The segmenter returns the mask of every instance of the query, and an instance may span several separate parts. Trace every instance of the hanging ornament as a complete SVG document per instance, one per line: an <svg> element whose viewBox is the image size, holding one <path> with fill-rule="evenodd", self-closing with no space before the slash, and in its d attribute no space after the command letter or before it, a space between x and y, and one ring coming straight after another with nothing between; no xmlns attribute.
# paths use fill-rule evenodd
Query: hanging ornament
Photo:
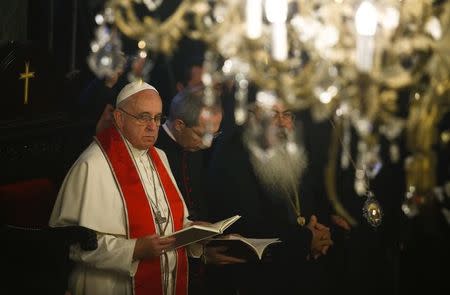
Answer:
<svg viewBox="0 0 450 295"><path fill-rule="evenodd" d="M355 177L354 188L356 192L359 196L363 196L366 194L367 190L367 184L365 172L363 169L357 169L355 172Z"/></svg>
<svg viewBox="0 0 450 295"><path fill-rule="evenodd" d="M298 216L297 218L297 222L300 226L304 226L306 223L306 219L302 216Z"/></svg>
<svg viewBox="0 0 450 295"><path fill-rule="evenodd" d="M235 108L234 113L235 121L237 125L243 125L247 120L247 116L248 112L247 111L248 91L249 83L246 77L242 74L237 74L235 78L237 89L235 92Z"/></svg>
<svg viewBox="0 0 450 295"><path fill-rule="evenodd" d="M126 63L126 59L122 51L122 43L119 34L115 28L111 28L104 24L97 28L96 33L96 39L91 44L91 52L87 58L87 62L91 70L98 77L111 77L123 70Z"/></svg>
<svg viewBox="0 0 450 295"><path fill-rule="evenodd" d="M153 69L155 64L151 57L147 52L149 49L146 42L144 40L140 40L138 44L139 49L136 55L131 58L131 68L127 75L128 82L141 81L150 81L150 74Z"/></svg>
<svg viewBox="0 0 450 295"><path fill-rule="evenodd" d="M148 9L148 10L153 11L154 11L159 8L163 1L164 0L142 0L142 1Z"/></svg>
<svg viewBox="0 0 450 295"><path fill-rule="evenodd" d="M399 161L400 157L400 152L399 147L397 143L391 143L389 147L389 152L390 158L393 163L397 163Z"/></svg>
<svg viewBox="0 0 450 295"><path fill-rule="evenodd" d="M349 167L350 163L350 159L349 155L351 154L351 150L350 146L351 142L351 127L350 120L344 116L343 121L343 126L344 130L342 143L341 164L341 168L345 170Z"/></svg>
<svg viewBox="0 0 450 295"><path fill-rule="evenodd" d="M425 199L423 195L422 194L418 194L415 187L414 186L410 186L407 191L406 196L402 204L401 208L403 212L407 217L412 218L416 216L420 213L421 206L425 203Z"/></svg>
<svg viewBox="0 0 450 295"><path fill-rule="evenodd" d="M366 200L363 207L363 215L366 219L369 224L373 227L377 227L381 224L382 220L382 216L383 214L382 209L379 203L375 198L373 193L370 191L368 191Z"/></svg>
<svg viewBox="0 0 450 295"><path fill-rule="evenodd" d="M401 119L391 119L385 124L381 125L379 129L380 133L384 135L389 142L389 157L392 163L397 163L400 159L400 149L398 143L398 139L401 135L405 127L405 121Z"/></svg>

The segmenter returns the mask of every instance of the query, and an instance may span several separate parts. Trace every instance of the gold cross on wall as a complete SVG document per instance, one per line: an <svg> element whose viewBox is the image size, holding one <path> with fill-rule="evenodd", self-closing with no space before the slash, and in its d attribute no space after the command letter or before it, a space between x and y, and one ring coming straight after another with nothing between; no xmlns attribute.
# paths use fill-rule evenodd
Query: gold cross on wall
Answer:
<svg viewBox="0 0 450 295"><path fill-rule="evenodd" d="M29 72L29 61L27 62L25 62L25 71L24 73L20 73L20 75L19 79L23 79L25 80L24 89L24 104L28 104L28 95L29 83L29 79L34 78L34 72Z"/></svg>

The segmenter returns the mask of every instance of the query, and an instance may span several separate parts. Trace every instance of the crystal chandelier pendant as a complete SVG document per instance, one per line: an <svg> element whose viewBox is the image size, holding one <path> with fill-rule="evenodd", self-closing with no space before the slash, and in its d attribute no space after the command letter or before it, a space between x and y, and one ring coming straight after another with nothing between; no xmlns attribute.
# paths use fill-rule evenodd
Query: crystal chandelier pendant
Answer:
<svg viewBox="0 0 450 295"><path fill-rule="evenodd" d="M326 104L330 103L337 95L339 93L340 87L338 83L338 71L336 67L324 62L323 62L317 66L314 81L313 93L321 103Z"/></svg>
<svg viewBox="0 0 450 295"><path fill-rule="evenodd" d="M424 199L422 195L417 194L415 187L411 186L410 186L406 194L406 197L402 204L401 208L403 212L407 217L412 218L418 215L420 211L420 205L424 203Z"/></svg>
<svg viewBox="0 0 450 295"><path fill-rule="evenodd" d="M400 151L399 147L397 143L391 143L389 147L389 152L390 158L393 163L397 163L399 161L400 157Z"/></svg>
<svg viewBox="0 0 450 295"><path fill-rule="evenodd" d="M126 63L126 59L122 51L122 42L115 29L111 29L104 25L101 25L96 32L96 40L91 43L91 52L87 59L87 62L91 70L99 77L110 77L115 75L115 74L123 69Z"/></svg>
<svg viewBox="0 0 450 295"><path fill-rule="evenodd" d="M375 198L372 192L369 191L367 194L367 198L364 204L363 209L363 215L371 226L376 228L377 227L381 224L382 220L382 216L383 214L382 209L379 203Z"/></svg>
<svg viewBox="0 0 450 295"><path fill-rule="evenodd" d="M127 75L128 82L141 81L150 81L150 74L155 64L150 55L147 54L145 46L145 41L140 41L138 47L139 45L139 51L135 56L130 58L131 68Z"/></svg>
<svg viewBox="0 0 450 295"><path fill-rule="evenodd" d="M345 170L349 169L350 163L350 158L351 150L350 146L351 142L351 128L349 119L344 117L343 120L343 126L344 130L342 143L341 164L341 168Z"/></svg>
<svg viewBox="0 0 450 295"><path fill-rule="evenodd" d="M368 185L367 182L366 173L364 169L356 169L355 174L354 188L356 193L361 197L367 194L367 189Z"/></svg>
<svg viewBox="0 0 450 295"><path fill-rule="evenodd" d="M150 11L154 11L159 8L163 1L164 0L142 0L142 1Z"/></svg>

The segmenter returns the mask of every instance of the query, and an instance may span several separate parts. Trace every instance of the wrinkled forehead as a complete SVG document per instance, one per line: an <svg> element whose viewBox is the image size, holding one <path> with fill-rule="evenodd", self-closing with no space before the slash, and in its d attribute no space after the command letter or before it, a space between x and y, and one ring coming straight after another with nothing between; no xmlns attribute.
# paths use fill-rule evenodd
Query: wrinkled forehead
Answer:
<svg viewBox="0 0 450 295"><path fill-rule="evenodd" d="M276 112L280 112L280 113L288 111L290 111L285 105L283 102L279 101L278 101L274 103L271 109L272 111Z"/></svg>

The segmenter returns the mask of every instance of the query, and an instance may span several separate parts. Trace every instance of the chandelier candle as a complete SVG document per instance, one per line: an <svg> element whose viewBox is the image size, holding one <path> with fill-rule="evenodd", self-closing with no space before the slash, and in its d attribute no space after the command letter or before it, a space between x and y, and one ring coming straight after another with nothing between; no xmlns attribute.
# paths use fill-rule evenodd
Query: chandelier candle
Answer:
<svg viewBox="0 0 450 295"><path fill-rule="evenodd" d="M272 25L272 55L275 60L279 61L283 61L287 59L288 51L287 29L286 24L287 17L288 11L288 5L287 0L265 0L265 10L266 16L268 20Z"/></svg>
<svg viewBox="0 0 450 295"><path fill-rule="evenodd" d="M372 71L375 46L375 42L374 37L376 32L377 26L377 21L378 17L377 10L371 1L363 1L358 8L355 15L355 24L357 33L356 44L356 65L359 70L363 72L368 72Z"/></svg>

